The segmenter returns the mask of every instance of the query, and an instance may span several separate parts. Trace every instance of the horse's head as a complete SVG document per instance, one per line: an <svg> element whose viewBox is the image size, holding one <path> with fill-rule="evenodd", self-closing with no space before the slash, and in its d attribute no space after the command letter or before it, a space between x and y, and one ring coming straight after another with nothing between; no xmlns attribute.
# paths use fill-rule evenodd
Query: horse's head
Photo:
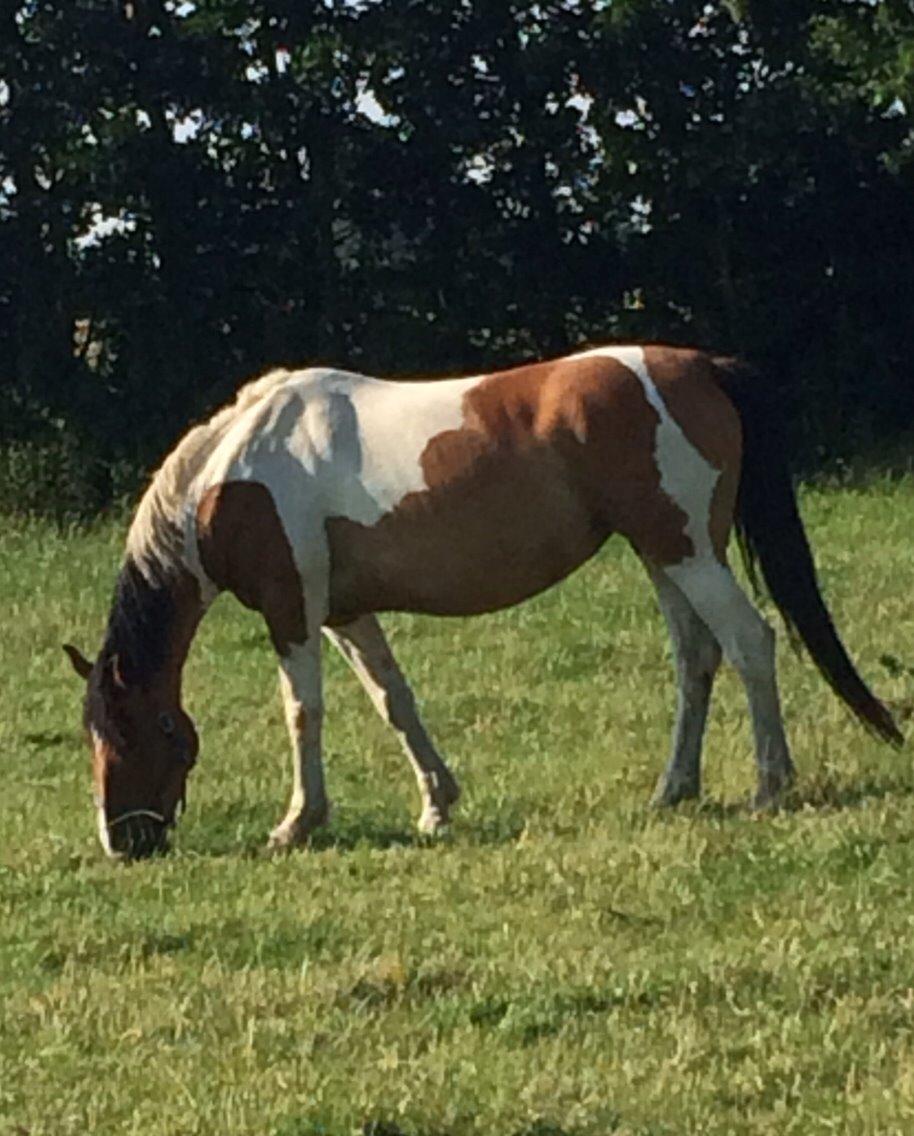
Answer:
<svg viewBox="0 0 914 1136"><path fill-rule="evenodd" d="M167 850L167 829L175 824L179 804L183 805L187 777L194 764L199 746L193 722L180 706L178 695L164 684L148 686L130 681L130 676L123 673L117 656L100 656L93 666L75 647L64 646L76 672L86 681L84 720L92 752L94 791L100 841L109 856L126 859L141 858Z"/></svg>

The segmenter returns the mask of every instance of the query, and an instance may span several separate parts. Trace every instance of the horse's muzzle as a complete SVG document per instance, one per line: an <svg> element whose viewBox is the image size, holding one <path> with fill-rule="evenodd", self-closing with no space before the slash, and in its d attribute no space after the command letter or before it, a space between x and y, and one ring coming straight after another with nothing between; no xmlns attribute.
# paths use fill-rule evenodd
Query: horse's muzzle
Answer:
<svg viewBox="0 0 914 1136"><path fill-rule="evenodd" d="M108 850L113 857L128 860L138 860L165 853L168 849L168 826L163 817L151 812L138 810L121 816L108 824Z"/></svg>

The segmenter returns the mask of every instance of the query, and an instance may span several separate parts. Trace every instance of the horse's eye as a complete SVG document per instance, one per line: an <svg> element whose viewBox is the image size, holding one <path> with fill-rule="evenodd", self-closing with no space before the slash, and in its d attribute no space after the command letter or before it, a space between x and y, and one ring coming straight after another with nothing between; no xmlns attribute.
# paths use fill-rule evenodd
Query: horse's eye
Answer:
<svg viewBox="0 0 914 1136"><path fill-rule="evenodd" d="M168 712L163 712L159 714L158 720L160 727L166 736L171 736L175 731L175 723L173 718Z"/></svg>

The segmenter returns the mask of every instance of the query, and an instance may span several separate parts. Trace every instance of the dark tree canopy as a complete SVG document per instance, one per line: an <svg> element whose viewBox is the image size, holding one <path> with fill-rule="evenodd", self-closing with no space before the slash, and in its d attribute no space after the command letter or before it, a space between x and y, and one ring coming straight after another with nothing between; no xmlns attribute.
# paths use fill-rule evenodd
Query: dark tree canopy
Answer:
<svg viewBox="0 0 914 1136"><path fill-rule="evenodd" d="M118 468L140 470L167 450L181 430L260 368L279 363L333 362L386 374L475 370L617 336L699 342L754 356L791 392L799 442L813 455L844 453L910 427L914 414L910 361L914 349L914 210L912 204L914 13L904 0L538 0L31 0L0 4L0 446L58 447L89 509L109 495Z"/></svg>

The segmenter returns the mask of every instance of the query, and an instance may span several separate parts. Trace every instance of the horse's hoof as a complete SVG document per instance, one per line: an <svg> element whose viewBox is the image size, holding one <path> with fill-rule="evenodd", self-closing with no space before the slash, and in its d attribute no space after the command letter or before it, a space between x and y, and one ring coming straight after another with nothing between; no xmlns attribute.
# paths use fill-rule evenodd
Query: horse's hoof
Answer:
<svg viewBox="0 0 914 1136"><path fill-rule="evenodd" d="M434 835L442 833L447 827L449 822L447 812L437 807L430 807L424 810L418 822L418 831L425 835Z"/></svg>
<svg viewBox="0 0 914 1136"><path fill-rule="evenodd" d="M275 854L292 850L307 844L308 834L301 833L298 829L280 826L272 831L267 842L266 849L268 853Z"/></svg>
<svg viewBox="0 0 914 1136"><path fill-rule="evenodd" d="M784 803L793 785L794 779L792 770L783 774L775 775L768 775L760 781L758 788L751 801L751 809L755 812L774 812Z"/></svg>
<svg viewBox="0 0 914 1136"><path fill-rule="evenodd" d="M271 832L267 845L268 852L282 852L307 845L309 839L315 830L326 825L329 819L329 809L326 808L285 820Z"/></svg>
<svg viewBox="0 0 914 1136"><path fill-rule="evenodd" d="M656 789L651 799L651 807L658 809L671 808L686 800L698 799L700 795L700 786L697 782L673 781L661 780Z"/></svg>

